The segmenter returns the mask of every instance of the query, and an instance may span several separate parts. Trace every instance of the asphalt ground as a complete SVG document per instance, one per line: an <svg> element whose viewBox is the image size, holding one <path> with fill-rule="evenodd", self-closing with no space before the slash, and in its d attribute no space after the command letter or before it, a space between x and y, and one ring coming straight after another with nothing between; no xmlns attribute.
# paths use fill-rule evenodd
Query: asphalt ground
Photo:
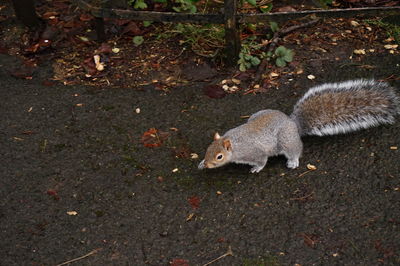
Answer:
<svg viewBox="0 0 400 266"><path fill-rule="evenodd" d="M400 122L341 136L304 138L304 152L297 170L285 168L286 159L282 157L271 158L265 169L258 174L249 174L250 166L232 165L212 170L198 170L197 165L216 131L221 133L244 122L242 117L268 107L290 113L295 102L308 87L324 82L364 77L381 79L400 72L399 57L394 55L370 57L366 63L377 65L374 70L349 66L339 68L337 64L325 64L315 80L301 79L286 80L277 88L266 93L254 95L231 94L221 99L209 99L203 92L204 82L194 82L166 93L150 87L115 89L79 86L43 85L43 81L51 76L51 69L45 67L37 72L32 80L15 79L9 72L15 62L13 58L1 54L0 81L1 104L0 145L0 205L1 265L54 265L75 259L74 265L170 265L203 265L225 254L230 247L233 254L220 258L211 265L400 265ZM142 135L152 128L158 129L157 136L162 140L159 147L152 147ZM317 170L308 170L307 164L313 164ZM400 89L400 80L391 83Z"/></svg>

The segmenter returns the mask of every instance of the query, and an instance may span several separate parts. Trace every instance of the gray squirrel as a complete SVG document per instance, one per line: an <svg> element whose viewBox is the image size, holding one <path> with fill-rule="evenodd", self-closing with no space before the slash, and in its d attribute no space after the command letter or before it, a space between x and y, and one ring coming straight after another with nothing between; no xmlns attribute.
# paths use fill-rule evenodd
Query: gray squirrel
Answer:
<svg viewBox="0 0 400 266"><path fill-rule="evenodd" d="M257 173L264 168L269 156L284 155L287 159L287 167L293 169L299 167L299 159L302 153L303 145L300 136L311 135L323 136L350 132L384 124L394 124L395 116L400 113L400 100L391 86L386 83L373 80L358 79L337 83L328 83L310 88L300 100L295 104L293 112L290 117L282 112L275 110L262 110L252 115L246 123L228 131L222 136L216 133L213 141L207 149L204 160L200 162L198 169L219 167L231 162L252 165L251 173Z"/></svg>

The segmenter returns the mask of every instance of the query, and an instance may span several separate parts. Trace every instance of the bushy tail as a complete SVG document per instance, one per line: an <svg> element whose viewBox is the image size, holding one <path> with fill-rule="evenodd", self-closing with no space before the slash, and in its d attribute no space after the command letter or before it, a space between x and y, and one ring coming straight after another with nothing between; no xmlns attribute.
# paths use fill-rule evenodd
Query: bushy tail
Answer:
<svg viewBox="0 0 400 266"><path fill-rule="evenodd" d="M296 104L291 117L297 124L301 135L317 135L319 136L341 134L384 124L391 124L395 122L395 116L400 113L400 99L396 94L394 88L390 87L387 83L370 80L355 80L337 83L329 83L311 88Z"/></svg>

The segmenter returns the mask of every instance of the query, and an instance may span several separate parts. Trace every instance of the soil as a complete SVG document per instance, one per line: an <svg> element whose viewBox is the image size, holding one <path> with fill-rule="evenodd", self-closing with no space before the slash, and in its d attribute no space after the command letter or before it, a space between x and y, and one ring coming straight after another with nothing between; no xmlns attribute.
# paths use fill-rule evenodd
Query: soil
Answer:
<svg viewBox="0 0 400 266"><path fill-rule="evenodd" d="M216 131L221 133L244 122L246 116L264 108L277 109L289 114L297 99L310 87L321 83L359 78L373 78L387 81L400 91L400 53L386 49L387 37L380 28L365 25L361 19L359 28L351 25L354 19L327 20L310 29L303 29L288 36L281 42L296 52L295 61L285 68L269 67L260 90L245 87L251 80L252 71L241 73L225 69L217 62L199 57L188 49L181 54L182 46L172 40L161 47L142 46L139 54L127 46L125 53L144 58L153 53L168 59L154 71L145 72L127 67L111 68L106 76L86 78L82 68L71 68L72 78L59 77L57 73L66 73L67 67L57 67L67 54L77 53L71 62L84 62L81 47L67 46L37 54L23 54L16 33L25 30L8 14L3 21L0 61L0 88L2 99L0 106L1 179L0 199L1 265L56 265L74 259L77 265L203 265L225 254L230 248L233 254L218 259L213 265L400 265L400 123L333 137L304 137L304 152L297 170L286 169L286 158L279 156L270 159L265 169L258 174L249 174L249 166L232 164L218 169L200 171L196 168ZM241 90L210 99L206 88L233 77L242 79ZM176 83L159 82L174 74ZM354 49L366 49L366 55L353 54ZM94 43L86 49L97 49ZM34 60L34 66L25 63Z"/></svg>

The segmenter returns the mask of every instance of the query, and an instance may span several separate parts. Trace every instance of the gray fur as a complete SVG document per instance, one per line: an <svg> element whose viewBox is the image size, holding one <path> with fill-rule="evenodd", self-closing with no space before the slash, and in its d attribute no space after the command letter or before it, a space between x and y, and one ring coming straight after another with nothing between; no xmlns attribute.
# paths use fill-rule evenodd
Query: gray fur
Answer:
<svg viewBox="0 0 400 266"><path fill-rule="evenodd" d="M320 136L341 134L377 126L383 124L393 124L395 121L395 116L400 113L400 100L395 91L388 83L371 80L359 79L336 83L327 83L310 88L300 100L295 104L293 112L290 117L295 121L298 126L301 135L315 135ZM350 92L357 97L356 94L363 94L370 97L376 97L376 95L388 101L388 105L382 105L376 104L372 106L337 106L337 112L350 107L354 109L354 113L348 117L342 117L338 116L336 120L331 120L327 123L323 122L333 115L330 113L326 113L323 106L318 107L320 111L318 114L321 121L312 121L312 123L308 123L307 111L304 106L304 102L312 98L317 98L327 94L334 94L338 95L343 92ZM312 124L311 128L308 124Z"/></svg>
<svg viewBox="0 0 400 266"><path fill-rule="evenodd" d="M268 157L279 155L285 155L288 160L287 166L290 168L296 168L299 164L299 158L302 152L302 147L303 147L296 124L285 114L279 111L273 110L262 110L252 115L248 120L248 122L258 119L264 115L273 114L273 118L268 125L265 125L260 131L251 133L253 137L249 138L242 133L248 131L247 124L244 124L228 131L222 138L227 138L231 140L233 151L241 151L232 153L231 162L243 164L248 164L253 166L250 172L255 173L261 171L267 163Z"/></svg>
<svg viewBox="0 0 400 266"><path fill-rule="evenodd" d="M393 88L386 83L361 79L338 83L329 83L311 88L296 104L290 117L280 111L272 110L262 110L252 115L246 123L228 131L221 137L217 133L212 144L208 147L205 158L199 165L199 169L219 167L231 162L252 165L251 172L256 173L262 170L265 166L269 156L284 155L287 159L287 167L296 169L299 165L299 159L302 153L303 146L300 135L329 135L349 132L382 124L389 124L394 122L394 116L400 113L400 101ZM318 101L325 98L326 106L321 106Z"/></svg>

